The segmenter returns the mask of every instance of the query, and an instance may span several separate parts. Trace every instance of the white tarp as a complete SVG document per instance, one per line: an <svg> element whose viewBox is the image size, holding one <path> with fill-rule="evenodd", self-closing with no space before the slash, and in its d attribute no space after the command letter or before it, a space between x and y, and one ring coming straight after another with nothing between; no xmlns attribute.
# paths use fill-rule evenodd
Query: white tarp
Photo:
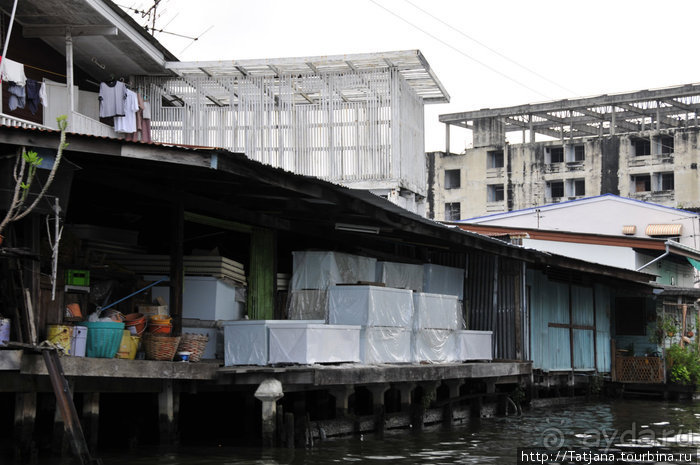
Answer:
<svg viewBox="0 0 700 465"><path fill-rule="evenodd" d="M461 305L456 296L448 295L413 292L414 306L414 329L450 329L455 330L464 328Z"/></svg>
<svg viewBox="0 0 700 465"><path fill-rule="evenodd" d="M293 290L289 293L287 309L287 315L290 320L327 320L328 310L327 303L328 295L327 290L305 289L303 290Z"/></svg>
<svg viewBox="0 0 700 465"><path fill-rule="evenodd" d="M360 326L340 325L308 324L288 323L290 324L276 324L269 327L269 364L283 363L306 364L323 363L360 362Z"/></svg>
<svg viewBox="0 0 700 465"><path fill-rule="evenodd" d="M287 320L239 320L223 322L224 334L224 352L225 366L242 365L267 365L269 360L269 328L278 325L287 325L291 323ZM291 322L297 325L316 324L322 324L324 321L312 320L310 321L301 321Z"/></svg>
<svg viewBox="0 0 700 465"><path fill-rule="evenodd" d="M453 295L457 296L459 300L463 300L464 274L463 269L431 264L424 264L424 279L423 292L438 294Z"/></svg>
<svg viewBox="0 0 700 465"><path fill-rule="evenodd" d="M421 329L413 332L413 357L415 362L424 362L437 363L455 361L457 360L457 348L456 344L455 331L451 330L431 329Z"/></svg>
<svg viewBox="0 0 700 465"><path fill-rule="evenodd" d="M391 363L408 363L413 361L412 357L411 344L412 333L410 329L393 327L367 327L362 329L360 337L360 358L362 363L368 364Z"/></svg>
<svg viewBox="0 0 700 465"><path fill-rule="evenodd" d="M457 348L458 360L462 361L475 360L493 360L492 341L493 331L487 331L460 330L462 331L456 331L455 335L457 344Z"/></svg>
<svg viewBox="0 0 700 465"><path fill-rule="evenodd" d="M343 283L354 284L361 281L376 282L376 259L372 258L336 252L324 251L293 251L293 273L291 283L291 290L310 289L326 289L330 286Z"/></svg>
<svg viewBox="0 0 700 465"><path fill-rule="evenodd" d="M410 289L417 292L423 291L424 269L423 265L408 264L404 263L379 261L377 264L377 273L376 280L383 283L388 287L403 289Z"/></svg>
<svg viewBox="0 0 700 465"><path fill-rule="evenodd" d="M357 285L359 286L334 286L329 289L328 306L329 323L368 326L380 326L412 328L413 304L412 291L407 290L373 286Z"/></svg>

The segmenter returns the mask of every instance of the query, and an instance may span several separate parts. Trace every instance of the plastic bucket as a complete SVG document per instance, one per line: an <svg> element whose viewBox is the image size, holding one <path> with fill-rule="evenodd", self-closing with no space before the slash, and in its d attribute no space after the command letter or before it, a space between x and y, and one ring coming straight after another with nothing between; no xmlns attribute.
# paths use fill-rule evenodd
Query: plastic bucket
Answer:
<svg viewBox="0 0 700 465"><path fill-rule="evenodd" d="M7 318L2 318L0 321L0 346L5 346L10 339L10 334L11 320Z"/></svg>
<svg viewBox="0 0 700 465"><path fill-rule="evenodd" d="M85 357L86 352L87 340L87 335L88 329L84 326L75 326L72 333L71 340L71 355L79 357Z"/></svg>
<svg viewBox="0 0 700 465"><path fill-rule="evenodd" d="M149 324L151 324L170 325L171 323L172 318L170 316L166 315L151 315L149 319Z"/></svg>
<svg viewBox="0 0 700 465"><path fill-rule="evenodd" d="M130 330L132 335L140 336L143 332L146 326L146 319L144 315L140 313L134 313L125 315L125 324L127 329Z"/></svg>
<svg viewBox="0 0 700 465"><path fill-rule="evenodd" d="M112 322L85 322L84 326L88 328L87 339L87 344L86 355L89 357L102 358L113 358L118 351L125 326L124 323Z"/></svg>
<svg viewBox="0 0 700 465"><path fill-rule="evenodd" d="M72 327L64 325L48 325L48 335L47 340L51 343L63 349L64 353L69 355L71 352L71 343Z"/></svg>
<svg viewBox="0 0 700 465"><path fill-rule="evenodd" d="M122 359L134 360L137 352L140 340L140 336L133 336L129 330L123 330L122 336L119 348L116 357Z"/></svg>
<svg viewBox="0 0 700 465"><path fill-rule="evenodd" d="M152 334L163 334L161 335L169 334L171 333L172 325L170 324L160 324L150 323L148 327L148 332Z"/></svg>

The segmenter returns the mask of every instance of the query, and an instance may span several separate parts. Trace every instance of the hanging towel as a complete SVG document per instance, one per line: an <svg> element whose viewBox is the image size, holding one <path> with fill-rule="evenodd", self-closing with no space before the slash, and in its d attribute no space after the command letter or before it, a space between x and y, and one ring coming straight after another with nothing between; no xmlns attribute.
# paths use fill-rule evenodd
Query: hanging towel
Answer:
<svg viewBox="0 0 700 465"><path fill-rule="evenodd" d="M42 105L45 109L48 105L48 98L45 84L46 83L42 82L40 87L39 94Z"/></svg>
<svg viewBox="0 0 700 465"><path fill-rule="evenodd" d="M2 74L1 76L2 80L9 81L16 83L18 86L23 87L26 82L26 78L24 69L24 65L7 58L0 57L0 61L4 62Z"/></svg>

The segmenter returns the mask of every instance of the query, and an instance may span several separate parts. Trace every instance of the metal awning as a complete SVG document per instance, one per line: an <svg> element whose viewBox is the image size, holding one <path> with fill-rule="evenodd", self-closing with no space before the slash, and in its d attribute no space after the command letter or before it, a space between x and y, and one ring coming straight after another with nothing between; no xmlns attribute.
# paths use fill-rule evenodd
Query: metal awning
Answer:
<svg viewBox="0 0 700 465"><path fill-rule="evenodd" d="M652 237L657 236L681 236L682 226L681 224L649 224L645 230L645 234Z"/></svg>
<svg viewBox="0 0 700 465"><path fill-rule="evenodd" d="M238 77L261 77L272 78L282 76L319 76L332 73L342 73L355 74L383 70L396 69L416 94L426 103L449 103L450 96L431 68L427 61L419 50L407 50L375 53L283 58L178 62L167 62L166 67L181 76L188 77L206 76L211 78ZM344 92L344 97L351 99L351 93Z"/></svg>

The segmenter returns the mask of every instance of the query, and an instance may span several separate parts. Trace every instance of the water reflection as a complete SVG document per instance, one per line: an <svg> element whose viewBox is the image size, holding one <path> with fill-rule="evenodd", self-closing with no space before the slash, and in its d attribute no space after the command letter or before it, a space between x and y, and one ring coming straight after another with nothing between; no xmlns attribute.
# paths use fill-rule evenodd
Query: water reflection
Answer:
<svg viewBox="0 0 700 465"><path fill-rule="evenodd" d="M515 463L517 447L542 446L545 441L561 442L561 446L577 446L600 447L623 444L700 446L700 407L691 403L668 403L656 401L626 401L573 404L563 407L551 407L529 412L520 417L485 419L450 429L431 427L420 433L405 430L387 431L383 440L367 434L360 438L333 439L318 443L315 448L303 450L278 449L265 451L259 449L182 447L175 454L161 455L156 450L142 449L130 455L101 453L105 465L137 464L185 465L261 465L350 463L391 464L490 464Z"/></svg>

